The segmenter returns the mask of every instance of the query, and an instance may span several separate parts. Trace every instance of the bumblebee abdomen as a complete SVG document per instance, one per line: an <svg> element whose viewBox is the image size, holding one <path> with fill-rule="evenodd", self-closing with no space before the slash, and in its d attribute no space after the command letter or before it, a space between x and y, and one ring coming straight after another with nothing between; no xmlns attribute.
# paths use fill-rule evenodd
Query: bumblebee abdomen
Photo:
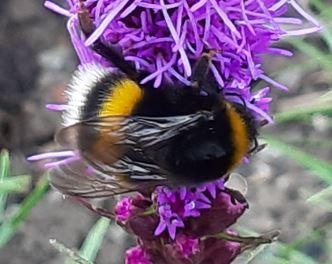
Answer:
<svg viewBox="0 0 332 264"><path fill-rule="evenodd" d="M174 177L176 181L191 182L196 183L203 182L219 178L226 174L238 164L248 151L250 143L247 125L245 121L231 104L227 103L226 108L217 110L213 120L208 120L194 128L192 128L187 131L181 133L170 142L164 146L155 153L158 162L170 172L170 177Z"/></svg>
<svg viewBox="0 0 332 264"><path fill-rule="evenodd" d="M253 128L249 126L253 125L247 119L250 117L245 117L239 113L235 106L228 104L226 111L227 117L229 121L230 125L231 134L230 135L230 140L232 143L234 151L233 152L230 164L230 169L232 169L241 162L242 158L248 153L252 140L251 135Z"/></svg>
<svg viewBox="0 0 332 264"><path fill-rule="evenodd" d="M77 124L77 146L83 156L89 159L92 157L100 162L107 164L111 164L118 160L127 150L117 144L122 138L118 136L112 136L105 131L108 129L115 131L120 129L120 123L121 119L131 115L135 110L142 99L143 95L143 91L137 83L122 74L114 73L99 65L95 64L90 64L81 68L76 72L67 92L69 109L64 114L64 124L68 126L73 124ZM115 116L119 117L118 122L113 122L112 126L105 129L101 128L102 124L101 119L108 116ZM87 125L86 121L93 122L96 127L91 130L91 124Z"/></svg>
<svg viewBox="0 0 332 264"><path fill-rule="evenodd" d="M197 143L195 148L191 148L179 150L178 155L174 155L169 163L170 165L169 170L173 172L178 177L182 180L188 182L203 182L219 178L227 172L231 163L232 150L225 150L223 145L222 146L216 142L210 141L205 141Z"/></svg>

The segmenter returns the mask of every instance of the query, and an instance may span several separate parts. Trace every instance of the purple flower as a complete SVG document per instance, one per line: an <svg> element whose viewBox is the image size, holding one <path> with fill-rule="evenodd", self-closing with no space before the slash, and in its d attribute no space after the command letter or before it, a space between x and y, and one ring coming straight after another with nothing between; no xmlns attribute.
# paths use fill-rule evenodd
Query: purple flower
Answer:
<svg viewBox="0 0 332 264"><path fill-rule="evenodd" d="M175 264L193 264L191 263L200 264L208 263L215 264L227 264L232 262L245 248L245 243L241 242L241 237L237 237L233 234L235 239L239 238L239 242L235 242L227 240L210 237L202 239L195 239L182 235L176 237L175 241L169 242L161 242L161 247L159 243L150 243L140 242L141 244L136 248L139 248L139 254L137 254L136 261L140 261L140 255L144 254L152 263ZM139 262L131 262L134 263L141 263ZM228 230L225 234L229 233Z"/></svg>
<svg viewBox="0 0 332 264"><path fill-rule="evenodd" d="M181 218L175 213L173 213L169 205L166 205L164 206L159 207L158 211L160 216L160 221L158 226L156 230L155 231L155 235L159 235L160 234L165 230L167 229L168 233L173 240L175 237L177 228L183 228L184 224Z"/></svg>
<svg viewBox="0 0 332 264"><path fill-rule="evenodd" d="M115 220L129 232L146 241L153 241L155 238L154 231L158 224L158 218L155 214L150 212L152 207L152 201L139 194L129 197L125 197L118 201L115 207Z"/></svg>
<svg viewBox="0 0 332 264"><path fill-rule="evenodd" d="M116 220L120 222L124 222L129 218L133 211L134 207L132 203L133 202L133 198L131 197L127 197L122 199L121 199L116 205L114 210L116 215Z"/></svg>
<svg viewBox="0 0 332 264"><path fill-rule="evenodd" d="M242 195L224 187L224 180L218 180L195 187L181 187L173 189L166 187L157 187L150 199L148 197L144 198L140 195L134 196L130 198L124 198L118 202L115 208L116 219L128 232L132 233L146 241L152 241L160 238L168 240L174 240L179 235L184 235L196 238L218 233L224 231L240 217L248 207L245 199Z"/></svg>
<svg viewBox="0 0 332 264"><path fill-rule="evenodd" d="M73 44L82 64L93 62L99 62L107 66L111 66L99 56L92 52L89 46L100 37L107 43L117 45L121 48L126 60L132 61L138 70L144 70L149 73L141 83L153 81L156 88L165 83L178 83L189 84L193 66L203 52L211 50L217 51L211 65L211 69L225 96L231 101L238 101L240 97L233 94L240 95L248 107L257 119L272 122L269 112L270 98L266 97L269 91L266 86L261 93L253 94L250 89L253 80L261 79L274 86L283 90L288 89L283 85L278 83L267 76L262 68L263 56L267 54L289 56L293 54L289 51L271 45L284 36L302 35L318 31L320 27L318 22L308 14L293 0L255 0L251 1L235 0L188 0L184 1L164 0L87 0L85 3L97 28L87 40L80 31L76 14L78 10L78 0L67 0L69 7L69 11L59 7L49 1L44 2L46 6L54 11L69 17L68 28ZM303 21L297 18L289 17L286 13L290 8L299 13L309 25L303 26Z"/></svg>
<svg viewBox="0 0 332 264"><path fill-rule="evenodd" d="M216 233L222 231L235 222L240 215L242 215L247 207L247 203L243 197L235 197L230 190L226 189L223 184L223 180L217 180L217 181L204 184L196 188L187 188L183 187L173 190L166 187L160 187L156 189L156 200L157 212L159 216L159 223L155 231L156 237L166 231L173 240L178 230L197 237Z"/></svg>
<svg viewBox="0 0 332 264"><path fill-rule="evenodd" d="M141 246L137 246L127 250L125 256L125 264L152 264L147 253L143 247Z"/></svg>
<svg viewBox="0 0 332 264"><path fill-rule="evenodd" d="M179 253L180 256L187 259L191 256L196 254L196 253L200 252L199 243L199 239L194 239L190 237L184 235L180 235L178 236L177 236L174 242L174 246L175 250Z"/></svg>
<svg viewBox="0 0 332 264"><path fill-rule="evenodd" d="M212 189L214 193L216 188L222 188L223 190L223 185L220 185L221 180L217 180L216 182L212 183L205 184L198 188L191 188L181 187L175 190L172 190L166 187L160 187L156 189L156 198L157 208L160 219L159 225L155 231L155 234L158 235L167 230L171 238L174 239L176 234L176 228L185 228L184 221L188 219L200 217L202 209L207 209L211 208L212 201L208 198L207 194L208 194L207 188L211 189L211 185L213 185Z"/></svg>
<svg viewBox="0 0 332 264"><path fill-rule="evenodd" d="M213 236L201 238L193 238L189 236L182 235L178 235L174 241L156 240L154 242L150 242L139 240L139 246L129 249L126 254L126 261L128 260L128 254L133 262L126 262L127 263L152 263L175 264L203 264L207 263L212 264L229 264L244 250L251 248L263 243L270 243L274 238L276 233L258 237L241 237L229 230L226 230L220 235L226 238L213 237Z"/></svg>
<svg viewBox="0 0 332 264"><path fill-rule="evenodd" d="M212 204L210 210L202 210L200 218L196 221L192 218L188 219L186 223L186 233L198 237L202 237L200 236L215 234L223 231L230 226L235 223L248 207L248 204L244 197L238 192L226 189L218 192L216 198L212 200Z"/></svg>

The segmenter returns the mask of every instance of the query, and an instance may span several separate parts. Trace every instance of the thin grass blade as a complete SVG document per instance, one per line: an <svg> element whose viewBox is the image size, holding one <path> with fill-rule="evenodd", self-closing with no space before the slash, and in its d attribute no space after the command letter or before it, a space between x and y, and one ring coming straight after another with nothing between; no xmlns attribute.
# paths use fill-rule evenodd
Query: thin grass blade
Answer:
<svg viewBox="0 0 332 264"><path fill-rule="evenodd" d="M110 222L110 219L103 217L101 217L94 225L90 230L84 242L83 243L79 253L80 256L85 259L92 262L94 261L102 244L104 237L108 230ZM66 264L71 264L76 263L71 260L67 260Z"/></svg>
<svg viewBox="0 0 332 264"><path fill-rule="evenodd" d="M0 227L0 248L4 246L12 237L20 226L20 225L39 201L43 198L48 188L49 184L48 178L45 174L41 179L36 185L34 189L30 193L24 200L21 204L18 209L14 214L4 221Z"/></svg>
<svg viewBox="0 0 332 264"><path fill-rule="evenodd" d="M317 158L305 152L300 149L285 143L281 140L278 139L271 136L266 136L264 138L270 147L278 151L287 157L291 158L297 162L305 168L306 168L312 172L325 182L330 185L332 184L332 165L325 161Z"/></svg>

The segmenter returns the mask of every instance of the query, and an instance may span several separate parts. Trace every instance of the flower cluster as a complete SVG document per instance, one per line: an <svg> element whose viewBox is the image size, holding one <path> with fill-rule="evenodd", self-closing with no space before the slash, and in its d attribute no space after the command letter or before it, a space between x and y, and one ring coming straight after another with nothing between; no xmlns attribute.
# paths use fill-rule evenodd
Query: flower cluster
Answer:
<svg viewBox="0 0 332 264"><path fill-rule="evenodd" d="M176 229L180 229L187 228L187 231L196 236L216 233L220 232L230 225L234 223L239 216L243 213L247 206L245 202L235 201L237 200L231 201L231 196L225 188L223 184L223 180L217 180L217 181L201 185L197 188L188 188L182 187L177 190L171 190L166 187L160 187L156 189L156 202L158 209L157 209L160 220L159 224L156 229L155 235L158 235L167 230L171 238L174 239L176 234ZM192 220L199 217L200 221L194 221Z"/></svg>
<svg viewBox="0 0 332 264"><path fill-rule="evenodd" d="M246 200L240 193L225 187L222 179L211 183L204 184L196 188L187 188L181 187L171 190L166 187L158 187L149 198L139 195L124 198L118 202L115 208L115 219L124 229L138 238L139 245L126 251L126 264L140 263L144 264L153 263L186 263L203 263L228 264L237 257L242 251L256 246L263 243L270 243L279 234L275 232L262 237L241 237L229 229L245 211L248 207Z"/></svg>
<svg viewBox="0 0 332 264"><path fill-rule="evenodd" d="M310 16L293 0L252 0L248 1L238 0L229 1L221 0L187 0L183 1L171 0L88 0L84 1L92 16L96 29L87 40L78 27L77 15L79 0L68 0L69 10L65 10L48 1L44 2L46 6L55 11L69 17L68 28L73 44L82 64L98 61L108 67L107 62L94 53L88 47L100 37L107 43L117 45L122 49L125 59L134 63L136 68L150 73L142 82L154 81L154 86L158 87L165 83L179 83L189 84L192 68L203 52L212 50L216 52L210 67L225 96L231 101L239 100L238 94L257 119L272 122L272 118L268 115L270 98L268 98L269 88L265 87L256 93L251 92L252 81L262 79L276 87L286 91L285 86L274 81L265 74L262 68L264 54L292 56L290 51L270 46L284 36L301 35L317 31L319 27L318 22ZM290 6L312 24L303 30L303 20L286 15Z"/></svg>
<svg viewBox="0 0 332 264"><path fill-rule="evenodd" d="M212 259L216 258L216 254L224 259L224 263L228 263L240 253L243 246L241 239L234 234L239 240L235 242L217 238L215 234L232 234L228 229L244 212L248 206L244 197L239 194L235 195L232 190L225 188L223 179L210 183L204 184L195 188L180 187L172 190L166 187L158 187L149 198L139 195L124 198L118 202L115 208L115 217L118 223L128 231L139 238L139 246L128 250L126 256L126 263L136 263L137 259L144 259L143 263L213 263Z"/></svg>
<svg viewBox="0 0 332 264"><path fill-rule="evenodd" d="M138 263L143 264L161 263L170 264L181 264L200 263L223 264L229 264L241 251L240 243L232 242L215 238L207 238L200 241L184 236L179 236L173 243L165 245L162 247L158 247L146 249L144 246L137 246L130 249L126 252L125 263L130 264Z"/></svg>
<svg viewBox="0 0 332 264"><path fill-rule="evenodd" d="M159 87L166 83L189 85L194 65L204 52L214 51L210 69L221 88L221 91L227 99L234 102L245 101L247 108L258 121L272 122L269 112L269 106L271 101L269 97L270 87L264 87L253 93L252 82L261 79L273 86L285 90L285 86L276 82L266 75L262 68L263 58L265 54L291 56L291 52L271 45L284 36L301 35L319 30L319 23L304 11L294 0L130 0L67 0L69 10L65 9L49 1L45 1L45 6L54 11L68 17L68 29L74 47L82 65L96 62L108 67L112 67L89 47L99 38L109 45L115 45L122 51L125 60L133 62L137 70L145 70L148 74L141 83L152 81L155 87ZM148 194L139 194L121 199L114 209L116 221L129 232L138 238L138 245L128 250L126 256L126 264L141 263L145 264L160 263L230 263L239 253L248 248L272 241L276 234L253 238L243 238L230 230L230 226L235 223L248 207L246 200L239 192L226 188L222 179L194 187L180 187L173 189L166 187L159 187ZM46 165L52 167L81 158L76 150L42 154L29 158L33 160L53 158L57 160ZM88 10L95 26L95 31L87 38L80 28L77 15L83 2ZM63 111L67 106L49 104L47 108ZM302 19L289 16L289 8L297 12ZM304 20L306 24L303 30Z"/></svg>

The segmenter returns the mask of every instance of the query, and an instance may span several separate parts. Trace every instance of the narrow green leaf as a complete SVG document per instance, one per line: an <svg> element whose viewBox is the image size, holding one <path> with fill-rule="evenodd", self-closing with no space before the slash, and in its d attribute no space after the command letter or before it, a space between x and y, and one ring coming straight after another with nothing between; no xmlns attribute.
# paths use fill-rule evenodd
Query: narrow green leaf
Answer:
<svg viewBox="0 0 332 264"><path fill-rule="evenodd" d="M332 184L332 165L329 163L317 158L312 155L308 154L300 149L285 143L281 140L278 139L271 136L265 136L264 138L270 147L278 151L287 157L291 158L312 172L328 184Z"/></svg>
<svg viewBox="0 0 332 264"><path fill-rule="evenodd" d="M328 140L319 139L303 138L299 138L295 139L287 140L283 141L286 143L295 144L301 144L301 146L312 147L331 150L332 148L332 141Z"/></svg>
<svg viewBox="0 0 332 264"><path fill-rule="evenodd" d="M80 256L85 259L93 262L95 259L99 250L101 247L103 239L108 230L110 222L110 219L103 217L101 217L94 225L90 230L84 242L83 243L79 253ZM69 260L65 263L68 264L73 264L73 262Z"/></svg>
<svg viewBox="0 0 332 264"><path fill-rule="evenodd" d="M9 154L7 150L2 150L0 154L0 183L5 180L5 179L9 174L10 167L10 163ZM1 193L0 191L0 218L4 213L6 203L7 195L6 193Z"/></svg>
<svg viewBox="0 0 332 264"><path fill-rule="evenodd" d="M29 175L19 175L21 176L16 176L4 179L5 180L0 181L0 193L22 192L25 191L30 182L30 178L31 179Z"/></svg>
<svg viewBox="0 0 332 264"><path fill-rule="evenodd" d="M307 199L307 202L318 203L319 203L324 200L326 200L329 198L327 197L332 197L332 185L328 187L315 194L311 196Z"/></svg>
<svg viewBox="0 0 332 264"><path fill-rule="evenodd" d="M320 0L310 0L310 4L316 8L321 14L320 13L320 17L323 17L332 19L332 9L331 4L326 4L325 0L324 1Z"/></svg>
<svg viewBox="0 0 332 264"><path fill-rule="evenodd" d="M36 185L34 189L30 193L24 200L21 204L18 209L14 214L4 221L0 227L0 248L3 246L11 239L15 232L19 227L23 220L28 216L30 212L39 201L43 198L46 191L49 185L48 178L45 174Z"/></svg>
<svg viewBox="0 0 332 264"><path fill-rule="evenodd" d="M310 4L316 9L317 9L320 14L319 13L319 17L322 21L322 25L326 24L330 22L332 18L332 8L330 4L326 4L324 1L320 0L310 0ZM323 28L321 34L323 38L328 46L330 51L332 51L332 32L331 27L326 26L324 27ZM325 24L324 22L325 20Z"/></svg>
<svg viewBox="0 0 332 264"><path fill-rule="evenodd" d="M289 250L287 256L288 262L286 263L310 264L317 264L317 262L315 260L301 252L297 250Z"/></svg>
<svg viewBox="0 0 332 264"><path fill-rule="evenodd" d="M281 112L276 114L275 117L275 121L276 123L280 123L289 121L293 121L297 120L300 121L307 118L309 115L318 114L327 115L331 115L332 113L332 107L331 103L327 104L324 104L306 107L303 107L291 110Z"/></svg>
<svg viewBox="0 0 332 264"><path fill-rule="evenodd" d="M314 259L299 250L308 240L314 240L320 241L321 237L322 229L308 229L304 226L303 230L299 237L295 238L289 243L275 242L271 244L266 246L263 251L259 254L254 256L256 258L248 258L251 252L245 252L237 258L241 260L240 262L235 261L235 263L242 264L242 263L251 264L257 263L286 264L292 263L297 264L312 264L317 263ZM257 236L257 233L246 227L242 226L237 226L236 231L242 234L253 236ZM329 230L332 228L326 225L325 230ZM247 257L245 261L241 261L244 259L240 257Z"/></svg>
<svg viewBox="0 0 332 264"><path fill-rule="evenodd" d="M265 258L264 254L262 260L266 261L261 263L283 264L290 264L288 263L297 264L316 264L315 260L296 249L291 245L285 244L284 244L280 242L274 245L273 255L267 255Z"/></svg>
<svg viewBox="0 0 332 264"><path fill-rule="evenodd" d="M57 241L54 239L50 239L50 244L56 248L59 252L68 256L73 262L73 263L80 264L92 264L94 263L83 258L79 255L79 253L74 250L68 248L61 243Z"/></svg>
<svg viewBox="0 0 332 264"><path fill-rule="evenodd" d="M103 217L101 217L95 224L90 231L85 240L80 250L80 255L85 258L91 261L94 261L101 246L103 239L107 232L109 228L110 223L110 219Z"/></svg>
<svg viewBox="0 0 332 264"><path fill-rule="evenodd" d="M325 28L321 34L323 38L328 46L330 52L332 52L332 31Z"/></svg>
<svg viewBox="0 0 332 264"><path fill-rule="evenodd" d="M323 209L327 212L332 212L332 206L331 202L332 194L332 185L328 187L315 194L311 194L307 195L307 197L309 196L310 197L306 199L307 202L313 205L319 206L321 208L325 208Z"/></svg>
<svg viewBox="0 0 332 264"><path fill-rule="evenodd" d="M320 65L322 68L328 71L332 71L332 56L329 54L322 51L317 47L308 43L301 39L297 39L293 38L291 39L287 39L287 42L294 46L297 49L308 56L315 59Z"/></svg>
<svg viewBox="0 0 332 264"><path fill-rule="evenodd" d="M1 180L8 176L9 174L10 165L9 154L7 150L2 150L0 154L0 180Z"/></svg>
<svg viewBox="0 0 332 264"><path fill-rule="evenodd" d="M299 250L303 245L305 243L309 240L313 241L311 240L315 239L319 241L321 238L320 234L320 230L316 229L317 230L312 230L311 227L308 231L306 225L304 225L303 230L303 234L302 234L297 238L289 243L278 243L278 250L276 251L277 255L283 259L287 261L286 263L312 264L316 263L314 259Z"/></svg>

